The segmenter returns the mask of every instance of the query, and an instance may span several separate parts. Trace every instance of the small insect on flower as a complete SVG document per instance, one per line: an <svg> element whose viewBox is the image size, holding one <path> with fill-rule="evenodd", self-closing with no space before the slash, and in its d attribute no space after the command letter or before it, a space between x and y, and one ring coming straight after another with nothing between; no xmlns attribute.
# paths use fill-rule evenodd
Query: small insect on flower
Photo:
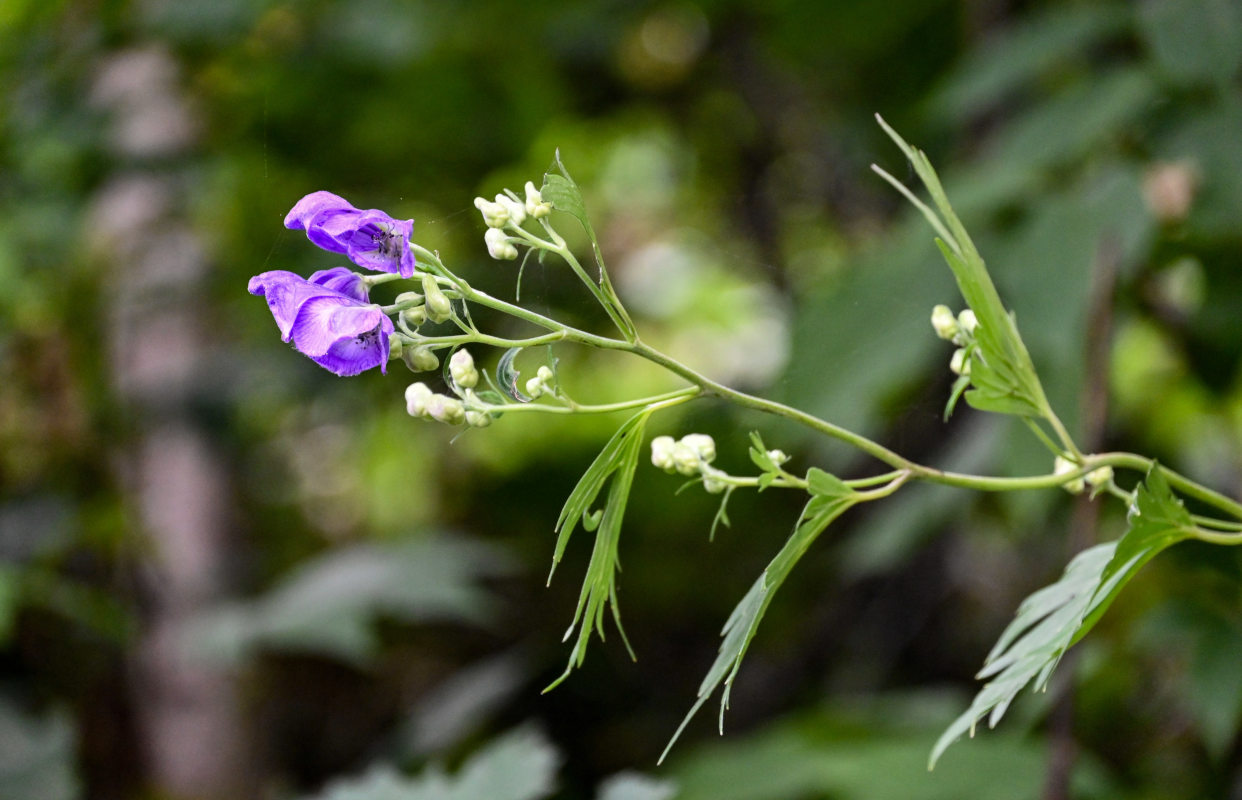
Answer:
<svg viewBox="0 0 1242 800"><path fill-rule="evenodd" d="M375 271L397 273L406 278L413 276L416 266L415 258L409 242L413 227L413 220L398 220L379 210L360 210L339 196L325 191L317 191L303 197L284 218L285 228L306 231L309 239L318 246L328 251L345 254L358 266Z"/></svg>

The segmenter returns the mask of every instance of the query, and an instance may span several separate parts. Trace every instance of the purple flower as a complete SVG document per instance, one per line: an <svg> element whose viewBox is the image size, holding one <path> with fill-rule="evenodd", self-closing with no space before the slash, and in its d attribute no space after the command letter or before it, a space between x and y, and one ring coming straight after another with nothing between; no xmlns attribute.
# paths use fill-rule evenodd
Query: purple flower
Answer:
<svg viewBox="0 0 1242 800"><path fill-rule="evenodd" d="M317 191L303 197L286 216L284 222L286 229L306 230L309 240L327 251L345 254L358 266L377 271L397 273L406 278L413 277L416 263L409 241L413 227L413 220L396 220L380 210L359 210L341 197L326 191Z"/></svg>
<svg viewBox="0 0 1242 800"><path fill-rule="evenodd" d="M315 273L309 280L283 270L266 272L251 278L248 289L251 294L265 296L284 341L293 343L297 349L328 370L340 376L351 376L377 366L385 373L389 352L389 338L394 330L393 323L378 306L367 302L366 288L360 277L342 267Z"/></svg>

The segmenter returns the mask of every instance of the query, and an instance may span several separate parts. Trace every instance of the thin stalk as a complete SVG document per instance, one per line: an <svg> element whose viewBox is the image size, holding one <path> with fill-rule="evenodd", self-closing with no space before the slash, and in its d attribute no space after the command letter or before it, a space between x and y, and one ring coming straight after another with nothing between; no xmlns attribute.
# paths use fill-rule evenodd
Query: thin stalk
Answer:
<svg viewBox="0 0 1242 800"><path fill-rule="evenodd" d="M1242 520L1242 504L1220 493L1205 487L1161 464L1160 470L1172 487L1182 493L1227 512L1232 516ZM1133 469L1146 472L1156 463L1154 459L1132 453L1115 452L1092 455L1087 459L1089 463L1099 466L1106 465Z"/></svg>
<svg viewBox="0 0 1242 800"><path fill-rule="evenodd" d="M497 412L506 414L523 413L540 413L565 415L576 414L595 414L610 413L653 405L659 405L662 409L693 399L701 394L701 388L692 386L667 393L608 404L575 404L571 406L558 406L541 403L507 404L503 405L483 405L480 410Z"/></svg>

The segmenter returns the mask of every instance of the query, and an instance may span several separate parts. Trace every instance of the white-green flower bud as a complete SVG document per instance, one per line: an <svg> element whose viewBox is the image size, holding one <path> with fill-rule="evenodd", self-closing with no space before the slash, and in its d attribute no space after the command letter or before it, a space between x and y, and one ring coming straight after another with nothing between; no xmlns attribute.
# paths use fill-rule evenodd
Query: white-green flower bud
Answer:
<svg viewBox="0 0 1242 800"><path fill-rule="evenodd" d="M1057 475L1065 475L1075 472L1080 468L1079 465L1061 456L1057 456L1054 461L1054 473ZM1079 477L1062 484L1062 488L1073 494L1078 494L1082 492L1085 487L1083 478Z"/></svg>
<svg viewBox="0 0 1242 800"><path fill-rule="evenodd" d="M931 323L938 337L945 340L952 340L958 334L960 327L957 318L946 305L940 304L933 308L931 316Z"/></svg>
<svg viewBox="0 0 1242 800"><path fill-rule="evenodd" d="M400 312L400 319L408 327L412 329L416 329L427 321L427 311L426 306L421 305L416 307L405 309Z"/></svg>
<svg viewBox="0 0 1242 800"><path fill-rule="evenodd" d="M720 478L705 474L703 481L703 487L708 493L715 494L723 492L727 484Z"/></svg>
<svg viewBox="0 0 1242 800"><path fill-rule="evenodd" d="M974 310L967 308L962 311L958 316L957 321L960 328L968 335L973 335L978 323Z"/></svg>
<svg viewBox="0 0 1242 800"><path fill-rule="evenodd" d="M699 460L705 463L711 463L716 458L716 449L714 441L711 436L703 434L689 434L681 438L680 443L691 449Z"/></svg>
<svg viewBox="0 0 1242 800"><path fill-rule="evenodd" d="M403 351L403 344L401 339L395 335L389 338L389 360L396 358L401 358Z"/></svg>
<svg viewBox="0 0 1242 800"><path fill-rule="evenodd" d="M789 460L790 456L778 449L773 449L766 452L767 457L777 466L783 465L785 463Z"/></svg>
<svg viewBox="0 0 1242 800"><path fill-rule="evenodd" d="M452 303L439 287L434 276L424 272L422 279L423 292L425 296L425 306L428 319L435 323L444 322L452 316Z"/></svg>
<svg viewBox="0 0 1242 800"><path fill-rule="evenodd" d="M407 411L411 416L420 417L425 416L427 412L427 404L433 395L426 383L419 382L409 385L404 393L407 405Z"/></svg>
<svg viewBox="0 0 1242 800"><path fill-rule="evenodd" d="M482 197L476 197L474 201L474 206L481 212L486 225L490 228L502 228L509 220L509 211L507 207L497 202L489 201Z"/></svg>
<svg viewBox="0 0 1242 800"><path fill-rule="evenodd" d="M970 375L970 361L967 357L965 348L958 348L952 355L949 367L952 372L958 375Z"/></svg>
<svg viewBox="0 0 1242 800"><path fill-rule="evenodd" d="M673 455L675 448L675 440L670 436L656 436L651 442L651 459L654 466L668 472L673 471L674 467Z"/></svg>
<svg viewBox="0 0 1242 800"><path fill-rule="evenodd" d="M423 295L413 291L399 293L395 298L394 303L403 305L408 303L411 307L421 305L423 300Z"/></svg>
<svg viewBox="0 0 1242 800"><path fill-rule="evenodd" d="M426 401L426 411L428 416L443 423L456 425L462 423L465 419L465 411L463 403L459 399L441 394L434 394Z"/></svg>
<svg viewBox="0 0 1242 800"><path fill-rule="evenodd" d="M496 195L496 203L504 207L508 214L510 222L517 226L522 225L526 217L526 211L524 203L518 201L503 193Z"/></svg>
<svg viewBox="0 0 1242 800"><path fill-rule="evenodd" d="M405 349L402 354L402 359L409 369L414 372L425 372L437 370L440 364L439 359L431 349L424 345Z"/></svg>
<svg viewBox="0 0 1242 800"><path fill-rule="evenodd" d="M675 470L680 474L687 476L699 474L700 459L696 451L682 441L677 441L674 446L672 452L672 463Z"/></svg>
<svg viewBox="0 0 1242 800"><path fill-rule="evenodd" d="M519 254L517 248L511 243L507 235L501 228L489 228L484 237L489 254L494 260L515 260Z"/></svg>
<svg viewBox="0 0 1242 800"><path fill-rule="evenodd" d="M545 386L543 381L537 377L532 377L525 382L525 388L526 394L535 399L541 396L545 393Z"/></svg>
<svg viewBox="0 0 1242 800"><path fill-rule="evenodd" d="M533 182L528 181L525 185L525 209L528 215L536 219L540 219L549 215L552 209L551 204L543 200L540 191L534 186Z"/></svg>
<svg viewBox="0 0 1242 800"><path fill-rule="evenodd" d="M1085 482L1093 487L1104 485L1111 481L1114 475L1113 470L1110 466L1102 466L1091 471L1085 477Z"/></svg>
<svg viewBox="0 0 1242 800"><path fill-rule="evenodd" d="M481 428L489 426L492 421L492 417L487 412L473 411L465 411L465 421L468 426L476 428Z"/></svg>
<svg viewBox="0 0 1242 800"><path fill-rule="evenodd" d="M554 377L553 369L546 365L542 365L537 369L536 376L537 378L544 383L550 385Z"/></svg>
<svg viewBox="0 0 1242 800"><path fill-rule="evenodd" d="M464 349L458 349L451 357L449 363L449 371L452 378L459 387L466 388L472 388L477 385L479 376L470 353Z"/></svg>

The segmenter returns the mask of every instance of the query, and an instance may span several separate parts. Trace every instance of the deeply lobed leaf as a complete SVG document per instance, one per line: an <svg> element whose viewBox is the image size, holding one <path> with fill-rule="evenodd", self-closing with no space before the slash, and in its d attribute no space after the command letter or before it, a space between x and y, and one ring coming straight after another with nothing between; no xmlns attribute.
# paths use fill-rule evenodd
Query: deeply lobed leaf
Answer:
<svg viewBox="0 0 1242 800"><path fill-rule="evenodd" d="M956 719L941 736L930 753L929 767L933 767L944 751L964 733L973 732L978 721L987 714L989 727L995 727L1017 694L1030 683L1037 690L1043 689L1063 654L1095 625L1116 596L1143 564L1171 545L1190 537L1194 529L1191 516L1172 492L1158 466L1154 466L1135 491L1127 531L1119 541L1097 545L1079 554L1070 562L1060 580L1028 596L987 657L978 679L992 678L975 697L969 709Z"/></svg>

